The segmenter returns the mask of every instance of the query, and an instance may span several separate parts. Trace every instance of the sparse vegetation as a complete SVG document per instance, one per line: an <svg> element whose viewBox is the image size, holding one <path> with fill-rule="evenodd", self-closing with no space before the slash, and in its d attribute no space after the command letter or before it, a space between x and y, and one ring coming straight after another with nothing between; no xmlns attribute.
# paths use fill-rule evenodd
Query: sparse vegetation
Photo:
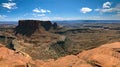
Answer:
<svg viewBox="0 0 120 67"><path fill-rule="evenodd" d="M108 43L119 41L120 41L120 30L118 29L119 25L118 23L116 24L107 24L93 23L91 24L74 24L75 28L73 26L69 25L69 27L67 26L65 26L69 28L64 28L54 30L46 31L42 28L40 28L41 29L35 31L35 33L33 32L29 37L24 35L18 34L17 36L13 35L15 33L11 31L14 30L18 31L12 27L6 30L7 33L7 30L11 30L10 36L11 34L17 38L15 42L16 42L16 45L11 45L15 47L15 48L27 53L35 59L48 59L52 58L57 59L57 58L71 54L73 54L75 55L85 50L87 50L95 48L103 44ZM1 35L0 40L0 42L6 45L6 47L10 48L12 39L8 38L8 40L7 44L3 43L5 42L5 35ZM63 39L63 35L65 36L65 40L61 40L59 39ZM3 29L0 31L4 33L4 28L0 28ZM56 23L52 25L59 26ZM23 29L22 27L19 27L19 29L20 31L20 28ZM29 31L25 30L25 32L29 32L30 30ZM13 47L11 48L15 50ZM31 27L34 28L34 27L35 26ZM115 29L110 29L113 28ZM37 27L39 28L39 26ZM56 26L55 28L57 28ZM18 27L17 28L18 30ZM17 45L18 44L20 45Z"/></svg>

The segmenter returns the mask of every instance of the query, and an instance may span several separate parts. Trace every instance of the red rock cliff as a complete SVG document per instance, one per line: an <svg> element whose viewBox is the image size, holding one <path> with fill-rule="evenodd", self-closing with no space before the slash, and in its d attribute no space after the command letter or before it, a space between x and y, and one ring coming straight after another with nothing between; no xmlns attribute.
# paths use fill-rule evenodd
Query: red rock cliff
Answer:
<svg viewBox="0 0 120 67"><path fill-rule="evenodd" d="M18 25L15 29L15 34L17 34L28 35L28 36L32 35L35 31L39 30L49 31L52 27L55 28L52 26L54 26L50 21L46 21L34 20L19 20L19 24ZM40 31L38 31L38 32L39 32Z"/></svg>

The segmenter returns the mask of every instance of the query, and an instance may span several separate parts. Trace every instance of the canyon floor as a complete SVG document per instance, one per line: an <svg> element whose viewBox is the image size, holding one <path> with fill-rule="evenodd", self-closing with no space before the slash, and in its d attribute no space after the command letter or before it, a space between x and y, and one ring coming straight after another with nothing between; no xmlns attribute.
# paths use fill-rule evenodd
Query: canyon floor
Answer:
<svg viewBox="0 0 120 67"><path fill-rule="evenodd" d="M56 22L54 23L50 21L30 20L19 20L18 24L16 25L8 25L10 24L3 25L1 23L0 30L0 67L120 67L120 23L78 23L74 24L66 23L58 23Z"/></svg>

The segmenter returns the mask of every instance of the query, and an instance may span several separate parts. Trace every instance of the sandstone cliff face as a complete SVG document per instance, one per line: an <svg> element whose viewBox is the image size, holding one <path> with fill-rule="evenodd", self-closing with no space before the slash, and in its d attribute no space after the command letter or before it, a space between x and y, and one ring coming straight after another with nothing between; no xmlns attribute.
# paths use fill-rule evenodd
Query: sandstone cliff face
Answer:
<svg viewBox="0 0 120 67"><path fill-rule="evenodd" d="M80 58L84 60L88 61L92 64L97 65L95 66L108 67L120 67L120 51L119 53L120 46L120 42L115 42L117 43L107 44L106 44L97 48L91 50L85 51L83 52L78 55L79 57Z"/></svg>
<svg viewBox="0 0 120 67"><path fill-rule="evenodd" d="M9 49L5 47L0 44L0 67L27 67L29 62L32 60L31 58L26 56L23 54L18 52L14 52L14 51Z"/></svg>
<svg viewBox="0 0 120 67"><path fill-rule="evenodd" d="M18 25L15 29L15 32L17 39L13 40L12 43L15 50L22 51L28 54L34 59L44 59L57 58L61 56L62 53L64 55L65 53L64 54L61 52L58 52L62 50L64 51L62 52L65 52L64 49L59 45L62 45L58 43L60 42L64 42L66 38L67 37L57 34L51 33L50 30L54 30L57 29L57 25L58 27L57 23L52 24L50 21L46 21L32 20L20 20ZM54 46L56 47L51 49L51 46L54 45L56 45Z"/></svg>
<svg viewBox="0 0 120 67"><path fill-rule="evenodd" d="M81 53L77 55L70 55L63 57L60 58L56 60L52 59L46 60L47 61L43 60L31 60L31 58L25 54L21 52L16 52L12 50L8 49L1 45L0 46L0 67L120 67L120 52L119 54L120 50L119 51L120 47L120 42L117 42L109 44L104 44L104 45L97 48L85 51L84 51Z"/></svg>
<svg viewBox="0 0 120 67"><path fill-rule="evenodd" d="M119 48L120 50L120 42L115 42L117 43L106 44L97 48L86 51L84 51L81 53L75 56L76 55L69 55L65 57L60 58L56 60L51 60L47 62L43 61L36 61L37 64L35 64L39 67L41 66L46 67L120 67L120 55L119 50L120 52ZM42 65L39 65L40 64Z"/></svg>

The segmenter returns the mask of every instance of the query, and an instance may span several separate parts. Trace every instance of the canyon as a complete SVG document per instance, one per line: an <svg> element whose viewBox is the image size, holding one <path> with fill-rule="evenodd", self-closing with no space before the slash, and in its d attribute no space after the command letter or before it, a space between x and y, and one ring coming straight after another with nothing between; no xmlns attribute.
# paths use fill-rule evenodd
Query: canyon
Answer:
<svg viewBox="0 0 120 67"><path fill-rule="evenodd" d="M60 58L56 60L55 59L43 60L32 60L30 56L29 55L24 53L11 50L0 44L0 66L3 67L120 67L120 42L114 42L116 43L105 44L97 48L85 51L82 52L77 55L70 55L63 57Z"/></svg>
<svg viewBox="0 0 120 67"><path fill-rule="evenodd" d="M78 25L77 28L78 29L72 28L71 24L69 27L63 26L54 22L49 21L33 20L19 20L18 23L19 24L15 26L11 26L1 27L0 30L0 55L0 63L1 67L118 67L120 66L119 64L120 60L119 59L120 55L119 53L120 45L119 47L120 41L120 33L119 35L120 30L118 28L119 25L118 24L114 26L107 24L102 25L108 28L107 29L99 28L95 28L100 26L97 25L97 27L95 23L92 29L92 24L91 26L87 26L87 24L80 25L80 29ZM111 28L108 29L109 25Z"/></svg>

